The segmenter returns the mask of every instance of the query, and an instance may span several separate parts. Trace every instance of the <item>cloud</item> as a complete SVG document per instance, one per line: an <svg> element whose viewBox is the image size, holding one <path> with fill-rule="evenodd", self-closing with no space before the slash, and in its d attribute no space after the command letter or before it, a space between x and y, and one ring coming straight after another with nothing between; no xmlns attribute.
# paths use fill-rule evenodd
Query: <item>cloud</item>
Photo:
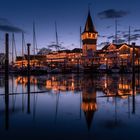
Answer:
<svg viewBox="0 0 140 140"><path fill-rule="evenodd" d="M104 35L103 35L98 34L98 37L105 38L107 37Z"/></svg>
<svg viewBox="0 0 140 140"><path fill-rule="evenodd" d="M126 40L124 39L119 39L118 38L117 43L121 44L126 42Z"/></svg>
<svg viewBox="0 0 140 140"><path fill-rule="evenodd" d="M11 23L8 19L4 18L0 18L0 25L11 25Z"/></svg>
<svg viewBox="0 0 140 140"><path fill-rule="evenodd" d="M139 39L140 39L140 34L133 34L135 35L131 35L130 38L131 41L135 41Z"/></svg>
<svg viewBox="0 0 140 140"><path fill-rule="evenodd" d="M124 38L128 38L129 36L129 34L124 34L123 36Z"/></svg>
<svg viewBox="0 0 140 140"><path fill-rule="evenodd" d="M97 45L100 47L102 47L111 43L107 42L101 42L101 43Z"/></svg>
<svg viewBox="0 0 140 140"><path fill-rule="evenodd" d="M114 35L112 35L110 36L106 37L109 39L114 39Z"/></svg>
<svg viewBox="0 0 140 140"><path fill-rule="evenodd" d="M108 25L106 28L108 29L112 27L112 25Z"/></svg>
<svg viewBox="0 0 140 140"><path fill-rule="evenodd" d="M129 14L129 12L121 10L118 10L118 11L114 9L107 9L109 10L105 10L99 13L98 12L98 16L102 19L106 19L119 18L123 17Z"/></svg>
<svg viewBox="0 0 140 140"><path fill-rule="evenodd" d="M140 32L140 29L135 29L134 32Z"/></svg>
<svg viewBox="0 0 140 140"><path fill-rule="evenodd" d="M4 25L0 25L0 29L1 31L12 32L18 33L25 32L23 30L19 28L14 26Z"/></svg>
<svg viewBox="0 0 140 140"><path fill-rule="evenodd" d="M131 33L130 38L130 40L133 41L138 41L136 40L140 39L140 34L134 34L132 35ZM123 38L125 38L127 41L129 37L129 34L125 34L124 33Z"/></svg>
<svg viewBox="0 0 140 140"><path fill-rule="evenodd" d="M12 24L8 19L4 18L0 18L0 31L11 32L19 33L24 32L22 29L13 25Z"/></svg>

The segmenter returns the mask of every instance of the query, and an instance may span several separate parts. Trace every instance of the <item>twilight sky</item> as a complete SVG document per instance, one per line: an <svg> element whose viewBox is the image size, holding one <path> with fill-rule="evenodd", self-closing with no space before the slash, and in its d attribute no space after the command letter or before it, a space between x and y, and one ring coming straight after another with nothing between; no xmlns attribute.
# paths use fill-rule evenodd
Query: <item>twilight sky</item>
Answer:
<svg viewBox="0 0 140 140"><path fill-rule="evenodd" d="M25 33L25 42L32 42L32 27L33 21L35 21L36 27L36 32L38 48L45 47L55 42L55 20L57 24L57 26L59 43L64 47L68 49L72 49L79 46L79 41L80 27L81 25L83 31L87 16L88 10L88 6L90 3L90 8L91 14L95 27L99 34L98 41L98 50L103 46L104 42L112 42L115 31L115 18L118 22L118 38L122 43L123 41L127 42L129 26L131 26L131 41L135 42L140 45L140 7L139 9L140 1L138 0L0 0L1 4L0 5L0 45L3 49L4 45L4 31L12 31L16 32L15 37L17 49L19 54L21 53L21 31L23 30Z"/></svg>

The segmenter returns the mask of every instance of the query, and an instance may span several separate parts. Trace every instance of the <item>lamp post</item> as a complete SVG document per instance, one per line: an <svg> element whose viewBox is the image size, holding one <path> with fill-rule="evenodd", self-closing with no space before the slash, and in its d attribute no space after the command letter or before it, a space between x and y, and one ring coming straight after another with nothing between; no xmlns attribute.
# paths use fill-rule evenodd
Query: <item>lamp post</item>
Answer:
<svg viewBox="0 0 140 140"><path fill-rule="evenodd" d="M31 44L29 43L27 44L28 56L28 69L27 70L28 74L28 78L27 91L28 96L27 105L27 113L30 114L30 48Z"/></svg>

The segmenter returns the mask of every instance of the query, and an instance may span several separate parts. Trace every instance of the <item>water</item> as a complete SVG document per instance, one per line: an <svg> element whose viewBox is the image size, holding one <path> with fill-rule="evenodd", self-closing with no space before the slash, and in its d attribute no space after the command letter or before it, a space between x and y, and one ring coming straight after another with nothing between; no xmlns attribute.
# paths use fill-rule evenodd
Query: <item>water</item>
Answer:
<svg viewBox="0 0 140 140"><path fill-rule="evenodd" d="M92 139L99 140L105 139L110 140L126 139L130 140L135 139L135 140L139 139L140 135L139 131L140 127L140 82L139 75L136 75L135 80L135 88L132 87L132 75L121 75L117 74L111 75L77 75L72 74L68 75L57 75L35 76L30 76L30 88L31 89L27 90L28 86L28 78L20 76L9 76L9 101L5 103L4 88L4 79L2 75L0 78L0 139L4 140L7 139L37 139L60 140L64 139L67 140L94 140Z"/></svg>

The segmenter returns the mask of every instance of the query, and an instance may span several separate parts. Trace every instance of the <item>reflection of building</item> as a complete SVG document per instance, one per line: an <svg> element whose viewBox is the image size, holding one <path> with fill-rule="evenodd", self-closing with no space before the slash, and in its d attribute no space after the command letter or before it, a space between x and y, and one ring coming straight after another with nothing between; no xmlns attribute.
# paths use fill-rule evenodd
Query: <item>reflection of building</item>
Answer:
<svg viewBox="0 0 140 140"><path fill-rule="evenodd" d="M52 90L53 91L59 92L60 91L75 91L73 92L77 91L81 91L82 87L81 89L81 85L82 79L79 77L77 77L73 75L74 76L70 75L71 76L67 75L63 76L64 75L51 75L53 76L47 75L49 76L41 76L37 77L33 76L30 76L30 84L33 85L37 85L39 89L43 89L44 90L46 89L48 91ZM25 77L19 76L17 76L15 80L16 85L18 85L22 84L23 86L27 86L28 78L29 77L23 76Z"/></svg>
<svg viewBox="0 0 140 140"><path fill-rule="evenodd" d="M83 110L85 115L88 128L89 130L90 128L94 114L97 108L96 99L96 92L95 88L93 84L93 80L92 82L93 79L88 80L90 79L88 79L85 83L84 81L82 88L83 86L82 95L82 106L81 104L82 110Z"/></svg>
<svg viewBox="0 0 140 140"><path fill-rule="evenodd" d="M121 98L127 98L128 95L132 95L132 78L130 75L128 78L128 75L118 75L114 77L112 76L106 76L102 82L101 87L100 87L107 96L113 96L111 97L117 96Z"/></svg>

